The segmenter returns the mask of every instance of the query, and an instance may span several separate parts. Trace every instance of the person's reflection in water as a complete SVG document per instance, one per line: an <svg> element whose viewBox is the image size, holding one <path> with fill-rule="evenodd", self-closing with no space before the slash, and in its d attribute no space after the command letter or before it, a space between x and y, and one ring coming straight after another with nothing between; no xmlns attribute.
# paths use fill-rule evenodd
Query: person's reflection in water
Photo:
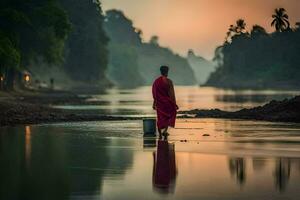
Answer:
<svg viewBox="0 0 300 200"><path fill-rule="evenodd" d="M157 151L153 153L154 162L153 167L153 185L155 190L161 193L173 193L175 189L175 182L177 174L176 166L175 153L175 145L168 142L169 141L163 140L159 140L157 146Z"/></svg>
<svg viewBox="0 0 300 200"><path fill-rule="evenodd" d="M229 166L230 174L235 177L239 185L243 185L245 182L246 177L245 168L245 162L244 158L229 158Z"/></svg>
<svg viewBox="0 0 300 200"><path fill-rule="evenodd" d="M146 148L151 148L156 147L156 137L150 134L151 135L147 134L144 134L143 139L143 147Z"/></svg>
<svg viewBox="0 0 300 200"><path fill-rule="evenodd" d="M274 174L274 180L276 188L280 190L278 191L282 191L281 192L285 190L287 186L290 176L291 168L291 164L290 159L286 158L280 158L276 160L276 164Z"/></svg>

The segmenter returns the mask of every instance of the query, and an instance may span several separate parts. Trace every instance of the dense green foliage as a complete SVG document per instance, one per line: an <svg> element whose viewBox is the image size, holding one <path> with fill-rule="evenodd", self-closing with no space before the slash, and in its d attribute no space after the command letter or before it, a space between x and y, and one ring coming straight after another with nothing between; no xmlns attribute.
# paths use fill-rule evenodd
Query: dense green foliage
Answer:
<svg viewBox="0 0 300 200"><path fill-rule="evenodd" d="M158 42L158 37L153 37L148 44L142 41L142 32L134 27L132 21L126 17L121 11L113 10L108 11L105 19L102 13L100 0L1 0L0 5L0 74L7 88L12 88L15 82L21 78L19 72L25 69L31 72L35 80L45 82L51 79L60 80L64 77L76 85L88 84L101 85L109 83L105 75L118 86L127 87L134 87L146 84L151 84L154 78L159 75L159 66L168 64L171 68L171 78L178 84L192 84L196 82L193 73L186 59L173 53L170 49L161 47ZM58 66L62 66L65 72L58 70Z"/></svg>
<svg viewBox="0 0 300 200"><path fill-rule="evenodd" d="M300 61L299 57L300 53L300 31L299 26L292 29L287 21L288 17L286 14L278 13L279 10L284 11L283 9L276 9L276 13L273 16L274 20L272 23L277 30L273 33L267 33L262 26L254 25L250 33L246 32L244 27L241 31L236 31L239 24L230 26L228 35L230 37L226 39L225 43L216 50L215 59L219 65L216 71L212 73L206 85L221 87L236 88L300 88Z"/></svg>
<svg viewBox="0 0 300 200"><path fill-rule="evenodd" d="M110 39L109 49L110 51L110 59L108 71L108 75L117 85L125 87L135 87L144 84L150 85L159 74L159 67L162 65L169 65L171 69L170 76L176 84L194 84L195 80L193 72L186 59L178 55L175 55L170 49L161 47L158 42L158 36L153 36L150 40L150 42L143 42L141 35L143 35L141 31L133 26L132 21L125 16L122 11L114 10L110 10L106 12L105 29Z"/></svg>
<svg viewBox="0 0 300 200"><path fill-rule="evenodd" d="M105 72L108 61L108 54L107 47L108 39L102 27L104 19L102 12L101 5L99 0L61 0L63 6L66 10L72 24L72 31L67 41L66 50L65 69L72 79L77 81L95 83L106 81Z"/></svg>
<svg viewBox="0 0 300 200"><path fill-rule="evenodd" d="M28 69L31 61L40 57L47 63L59 63L63 61L64 42L70 29L70 24L67 15L56 0L2 0L0 3L0 37L1 35L0 44L0 73L6 77L6 84L8 88L12 88L17 69Z"/></svg>
<svg viewBox="0 0 300 200"><path fill-rule="evenodd" d="M19 65L20 61L20 55L19 51L15 48L12 42L6 35L1 32L0 33L0 66L3 71L5 66L5 68L15 67Z"/></svg>
<svg viewBox="0 0 300 200"><path fill-rule="evenodd" d="M17 75L20 70L26 69L32 72L38 79L43 77L45 82L45 74L40 74L41 71L37 66L45 69L44 72L50 72L47 68L51 65L58 66L64 66L65 72L69 77L77 82L92 83L106 82L105 73L108 61L108 54L107 47L108 39L102 27L104 19L99 0L1 0L0 5L0 72L5 78L5 85L11 88L18 77ZM47 81L53 77L47 77Z"/></svg>
<svg viewBox="0 0 300 200"><path fill-rule="evenodd" d="M107 33L110 38L109 49L110 52L109 57L109 65L107 73L109 79L113 81L117 85L123 87L134 87L143 84L144 82L139 72L138 65L138 53L136 47L140 45L142 40L140 34L142 33L133 28L132 21L125 17L121 11L115 10L110 10L106 12L105 26L104 26Z"/></svg>

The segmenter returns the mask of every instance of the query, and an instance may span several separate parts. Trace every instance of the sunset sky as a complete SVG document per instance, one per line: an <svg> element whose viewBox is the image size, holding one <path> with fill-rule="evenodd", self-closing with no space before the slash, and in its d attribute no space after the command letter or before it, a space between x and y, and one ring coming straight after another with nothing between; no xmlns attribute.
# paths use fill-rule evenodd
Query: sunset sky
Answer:
<svg viewBox="0 0 300 200"><path fill-rule="evenodd" d="M146 42L154 34L160 37L160 45L172 48L177 54L186 55L188 49L193 49L197 54L208 58L212 58L215 47L219 45L224 41L225 35L228 29L229 25L234 23L237 19L242 18L246 20L247 28L250 29L253 24L258 24L263 26L269 31L274 31L270 26L272 13L276 7L284 7L287 11L290 17L291 24L294 26L295 22L300 21L300 0L102 0L102 4L104 11L113 8L123 10L126 15L133 20L135 26L143 30L143 37Z"/></svg>

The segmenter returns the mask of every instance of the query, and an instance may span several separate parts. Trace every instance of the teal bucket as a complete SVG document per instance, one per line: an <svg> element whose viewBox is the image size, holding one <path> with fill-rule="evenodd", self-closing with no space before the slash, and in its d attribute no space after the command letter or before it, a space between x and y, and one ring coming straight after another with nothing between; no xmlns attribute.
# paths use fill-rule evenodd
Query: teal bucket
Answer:
<svg viewBox="0 0 300 200"><path fill-rule="evenodd" d="M156 130L156 119L143 119L143 130L144 134L154 134L155 136Z"/></svg>

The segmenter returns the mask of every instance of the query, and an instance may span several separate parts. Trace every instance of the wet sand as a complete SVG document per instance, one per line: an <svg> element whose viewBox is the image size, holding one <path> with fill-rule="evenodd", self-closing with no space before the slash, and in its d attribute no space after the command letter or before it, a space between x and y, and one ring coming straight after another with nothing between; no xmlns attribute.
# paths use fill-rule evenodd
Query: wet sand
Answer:
<svg viewBox="0 0 300 200"><path fill-rule="evenodd" d="M97 112L89 112L85 110L82 110L78 112L64 109L54 108L53 105L79 104L80 105L90 105L94 103L86 101L89 96L83 97L70 93L61 91L63 92L55 91L57 92L34 93L30 92L24 93L12 93L14 94L3 93L0 97L0 108L1 112L0 119L0 126L12 126L22 124L32 124L60 122L71 122L107 120L127 120L140 119L136 117L129 118L120 116L118 117L98 114Z"/></svg>

